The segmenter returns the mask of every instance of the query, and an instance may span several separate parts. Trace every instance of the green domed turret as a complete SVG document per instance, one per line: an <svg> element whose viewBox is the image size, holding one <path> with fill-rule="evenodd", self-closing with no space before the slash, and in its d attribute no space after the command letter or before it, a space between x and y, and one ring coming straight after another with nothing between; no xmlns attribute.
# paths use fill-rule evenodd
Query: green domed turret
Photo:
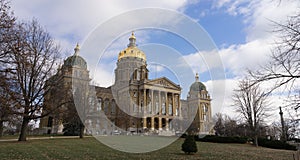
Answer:
<svg viewBox="0 0 300 160"><path fill-rule="evenodd" d="M199 76L197 72L195 78L196 79L194 83L190 86L190 91L198 92L202 90L206 90L206 88L204 84L199 81Z"/></svg>
<svg viewBox="0 0 300 160"><path fill-rule="evenodd" d="M78 43L74 50L75 51L74 55L71 56L67 58L64 62L64 66L68 66L72 67L76 66L81 68L83 69L87 69L87 64L85 60L80 56L79 55L79 51L80 49Z"/></svg>

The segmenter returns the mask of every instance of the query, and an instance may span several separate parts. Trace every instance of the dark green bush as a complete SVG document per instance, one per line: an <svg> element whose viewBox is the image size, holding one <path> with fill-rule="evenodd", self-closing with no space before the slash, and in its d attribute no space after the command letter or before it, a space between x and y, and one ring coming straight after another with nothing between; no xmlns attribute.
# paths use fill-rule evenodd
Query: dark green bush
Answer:
<svg viewBox="0 0 300 160"><path fill-rule="evenodd" d="M195 141L194 136L190 135L187 135L183 144L182 145L182 152L183 150L186 154L195 153L198 151L197 148L196 142Z"/></svg>
<svg viewBox="0 0 300 160"><path fill-rule="evenodd" d="M291 145L287 143L277 140L268 140L264 138L259 138L258 141L258 145L264 147L276 149L280 149L293 150L297 150L296 146Z"/></svg>
<svg viewBox="0 0 300 160"><path fill-rule="evenodd" d="M202 138L197 138L196 140L204 142L208 142L221 143L239 143L243 144L247 142L247 138L245 137L224 137L213 135L208 135Z"/></svg>
<svg viewBox="0 0 300 160"><path fill-rule="evenodd" d="M179 137L182 138L186 138L188 136L186 135L188 134L184 133Z"/></svg>
<svg viewBox="0 0 300 160"><path fill-rule="evenodd" d="M80 132L79 124L75 123L68 123L64 125L63 132L64 132L63 135L66 136L78 136Z"/></svg>

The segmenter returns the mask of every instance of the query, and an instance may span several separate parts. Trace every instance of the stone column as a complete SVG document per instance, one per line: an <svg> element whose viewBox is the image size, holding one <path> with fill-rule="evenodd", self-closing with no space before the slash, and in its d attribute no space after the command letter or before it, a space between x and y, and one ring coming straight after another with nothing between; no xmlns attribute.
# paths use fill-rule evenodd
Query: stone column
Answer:
<svg viewBox="0 0 300 160"><path fill-rule="evenodd" d="M143 129L147 128L147 118L145 116L143 119Z"/></svg>
<svg viewBox="0 0 300 160"><path fill-rule="evenodd" d="M136 110L139 114L140 110L140 94L141 96L140 90L137 90L136 93L137 93L136 102L137 110Z"/></svg>
<svg viewBox="0 0 300 160"><path fill-rule="evenodd" d="M151 113L150 113L152 116L155 111L153 110L155 110L154 107L155 109L154 103L154 99L153 90L150 90L151 96L151 104L150 102L149 107L151 107Z"/></svg>
<svg viewBox="0 0 300 160"><path fill-rule="evenodd" d="M158 126L159 130L162 130L162 118L160 117L157 119L159 120L158 124L159 122Z"/></svg>
<svg viewBox="0 0 300 160"><path fill-rule="evenodd" d="M169 129L169 118L166 118L166 127L165 125L167 132Z"/></svg>
<svg viewBox="0 0 300 160"><path fill-rule="evenodd" d="M175 99L175 95L176 94L172 93L172 115L175 116L176 116L176 108Z"/></svg>
<svg viewBox="0 0 300 160"><path fill-rule="evenodd" d="M147 110L147 97L146 92L147 94L146 89L144 89L143 92L143 112L144 114Z"/></svg>
<svg viewBox="0 0 300 160"><path fill-rule="evenodd" d="M168 96L168 92L165 92L165 103L166 101L165 106L165 112L167 116L168 114L169 107Z"/></svg>
<svg viewBox="0 0 300 160"><path fill-rule="evenodd" d="M159 115L161 115L161 108L162 107L161 103L162 105L161 100L161 92L159 90L158 93L159 105L158 110L159 108Z"/></svg>
<svg viewBox="0 0 300 160"><path fill-rule="evenodd" d="M154 117L151 117L151 130L154 130L155 126L154 128Z"/></svg>
<svg viewBox="0 0 300 160"><path fill-rule="evenodd" d="M178 113L179 117L182 117L181 109L180 100L180 95L178 93L177 100L178 98L177 104L178 102L178 109L179 115Z"/></svg>

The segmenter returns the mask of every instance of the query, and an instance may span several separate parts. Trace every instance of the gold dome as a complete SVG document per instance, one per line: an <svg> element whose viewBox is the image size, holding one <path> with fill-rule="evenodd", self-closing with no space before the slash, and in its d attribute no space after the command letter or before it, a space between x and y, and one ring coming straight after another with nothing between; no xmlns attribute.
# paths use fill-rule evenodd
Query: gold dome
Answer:
<svg viewBox="0 0 300 160"><path fill-rule="evenodd" d="M133 31L129 39L129 43L127 48L123 50L119 53L118 60L119 60L125 57L133 57L140 58L146 61L146 56L144 52L137 47L135 41L136 41L136 37L135 36Z"/></svg>

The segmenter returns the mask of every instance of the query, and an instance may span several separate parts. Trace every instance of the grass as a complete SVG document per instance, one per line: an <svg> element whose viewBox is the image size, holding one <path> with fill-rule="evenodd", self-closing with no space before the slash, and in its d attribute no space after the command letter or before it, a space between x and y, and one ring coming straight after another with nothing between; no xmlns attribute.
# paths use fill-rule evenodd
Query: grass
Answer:
<svg viewBox="0 0 300 160"><path fill-rule="evenodd" d="M185 155L181 150L181 144L183 143L183 139L176 140L174 143L162 149L156 151L145 153L135 153L137 154L123 152L112 149L99 142L99 141L92 137L81 139L77 138L71 139L54 139L32 140L25 142L0 142L0 160L15 159L31 159L35 160L46 159L50 160L53 159L88 159L86 160L93 159L139 159L195 159L216 160L220 159L225 160L249 160L247 159L256 160L292 160L294 151L278 150L259 147L255 147L249 144L221 144L213 143L197 142L198 152L193 155Z"/></svg>

